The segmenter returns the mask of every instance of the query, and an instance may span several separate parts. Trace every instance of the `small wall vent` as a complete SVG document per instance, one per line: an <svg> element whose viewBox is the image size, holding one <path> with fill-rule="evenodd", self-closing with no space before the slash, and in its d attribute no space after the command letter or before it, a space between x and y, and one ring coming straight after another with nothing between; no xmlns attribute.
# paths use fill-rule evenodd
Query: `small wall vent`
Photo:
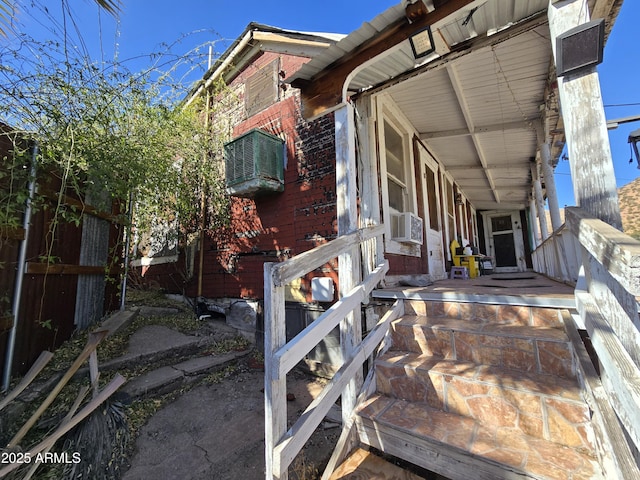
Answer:
<svg viewBox="0 0 640 480"><path fill-rule="evenodd" d="M284 190L284 140L256 128L223 145L225 153L226 187L230 195L241 197L253 197L257 195L273 192L280 192Z"/></svg>

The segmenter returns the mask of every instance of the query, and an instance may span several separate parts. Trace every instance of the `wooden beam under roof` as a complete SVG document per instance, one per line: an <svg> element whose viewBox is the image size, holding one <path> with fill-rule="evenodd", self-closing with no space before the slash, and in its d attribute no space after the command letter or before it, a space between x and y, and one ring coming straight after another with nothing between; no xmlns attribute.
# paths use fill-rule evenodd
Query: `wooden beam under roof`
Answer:
<svg viewBox="0 0 640 480"><path fill-rule="evenodd" d="M444 131L438 131L427 133L420 133L419 138L422 140L426 140L438 138L467 136L486 133L507 131L507 130L530 129L532 128L531 123L536 118L532 118L525 121L520 121L497 124L493 125L475 126L473 131L471 131L467 128L456 129Z"/></svg>
<svg viewBox="0 0 640 480"><path fill-rule="evenodd" d="M310 80L297 79L292 82L292 86L301 90L303 113L304 117L308 119L313 118L333 109L343 102L343 89L348 76L359 66L406 40L420 29L431 25L443 19L469 4L475 0L450 0L410 24L405 16L392 23L377 35L368 40L330 65Z"/></svg>

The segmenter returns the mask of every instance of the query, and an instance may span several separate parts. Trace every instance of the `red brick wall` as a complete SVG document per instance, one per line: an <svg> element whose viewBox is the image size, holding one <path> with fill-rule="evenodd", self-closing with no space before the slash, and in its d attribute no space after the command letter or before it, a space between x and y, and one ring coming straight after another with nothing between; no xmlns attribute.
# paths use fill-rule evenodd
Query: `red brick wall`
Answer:
<svg viewBox="0 0 640 480"><path fill-rule="evenodd" d="M202 295L207 298L244 298L261 299L263 295L263 266L265 262L277 262L301 253L336 237L337 231L335 185L335 147L334 118L332 114L309 123L301 117L298 91L290 87L280 92L281 101L247 119L244 107L244 82L260 68L279 57L281 69L288 77L309 59L267 52L257 55L229 85L234 102L226 103L226 112L215 120L223 130L231 131L234 138L254 128L258 128L284 139L286 148L284 183L284 191L257 197L253 199L232 197L229 228L207 232L204 245L203 288ZM186 282L184 278L185 256L182 252L178 263L155 265L147 269L144 278L137 278L145 283L161 287L171 292L182 293L192 297L197 296L199 252L195 252L194 275ZM311 301L310 278L320 276L331 276L337 284L337 259L303 278L301 290Z"/></svg>
<svg viewBox="0 0 640 480"><path fill-rule="evenodd" d="M263 262L280 261L303 252L336 237L335 159L334 122L332 114L312 122L305 122L301 116L298 95L289 95L287 98L234 126L233 131L234 138L252 129L258 128L284 139L286 148L284 191L253 198L232 197L231 224L227 229L209 233L205 245L205 264L203 270L203 297L263 298ZM302 285L303 291L310 301L310 277L331 275L337 282L337 262L333 262L307 276ZM187 294L193 297L196 293L197 266L195 277L188 285ZM267 54L257 59L266 64L271 58ZM281 64L283 68L292 66L284 57ZM237 80L243 79L246 75L241 75Z"/></svg>

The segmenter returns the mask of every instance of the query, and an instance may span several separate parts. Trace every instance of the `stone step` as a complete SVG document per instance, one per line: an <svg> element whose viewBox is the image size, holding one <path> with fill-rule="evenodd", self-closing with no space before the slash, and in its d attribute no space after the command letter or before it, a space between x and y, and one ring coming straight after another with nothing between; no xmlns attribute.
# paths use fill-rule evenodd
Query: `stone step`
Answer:
<svg viewBox="0 0 640 480"><path fill-rule="evenodd" d="M365 479L388 480L423 480L423 478L396 465L372 453L361 448L357 448L333 473L328 480L352 480Z"/></svg>
<svg viewBox="0 0 640 480"><path fill-rule="evenodd" d="M466 361L528 372L553 375L574 379L576 366L570 342L563 329L544 326L526 326L518 324L492 323L479 320L468 320L451 317L431 317L419 315L417 316L405 316L393 322L391 329L393 350L413 352L421 354L434 355L448 359Z"/></svg>
<svg viewBox="0 0 640 480"><path fill-rule="evenodd" d="M518 430L530 436L578 448L593 448L587 434L590 422L590 410L581 397L580 386L576 380L520 371L413 353L391 351L379 357L375 365L377 391L388 396L412 402L418 402L443 411L460 415L474 421L491 424L506 429Z"/></svg>
<svg viewBox="0 0 640 480"><path fill-rule="evenodd" d="M483 422L470 417L434 409L427 403L411 402L378 394L372 397L359 407L356 422L360 439L363 443L391 454L454 480L464 479L489 480L500 478L551 480L582 479L604 479L590 448L586 446L572 447L527 435L517 428L495 421Z"/></svg>
<svg viewBox="0 0 640 480"><path fill-rule="evenodd" d="M563 328L562 310L552 308L515 305L452 302L438 301L404 300L405 314L427 316L432 319L441 318L448 318L475 321L496 324L504 324L539 327Z"/></svg>

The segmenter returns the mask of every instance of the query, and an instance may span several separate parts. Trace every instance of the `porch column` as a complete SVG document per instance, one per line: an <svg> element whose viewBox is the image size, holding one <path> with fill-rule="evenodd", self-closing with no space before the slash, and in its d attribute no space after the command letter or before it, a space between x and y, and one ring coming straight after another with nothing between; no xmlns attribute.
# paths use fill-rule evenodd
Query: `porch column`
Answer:
<svg viewBox="0 0 640 480"><path fill-rule="evenodd" d="M562 222L561 218L557 192L554 175L554 170L551 164L551 156L549 143L545 142L540 145L541 167L546 189L547 198L553 231L557 230L562 226Z"/></svg>
<svg viewBox="0 0 640 480"><path fill-rule="evenodd" d="M558 87L573 182L575 198L577 205L592 215L621 230L622 226L616 183L606 125L598 74L595 66L558 78ZM556 38L566 31L590 20L589 8L586 0L565 0L561 2L550 0L548 14L554 59L556 55Z"/></svg>
<svg viewBox="0 0 640 480"><path fill-rule="evenodd" d="M544 179L547 198L553 231L558 230L562 224L556 186L555 184L554 171L552 164L551 153L546 130L542 123L536 128L539 145L540 160L541 172Z"/></svg>
<svg viewBox="0 0 640 480"><path fill-rule="evenodd" d="M539 221L541 236L541 241L544 242L549 236L545 210L545 202L542 188L537 166L537 164L532 166L532 176L534 187L534 197L536 201L537 210Z"/></svg>
<svg viewBox="0 0 640 480"><path fill-rule="evenodd" d="M537 212L536 203L532 192L529 202L530 221L532 232L533 237L534 249L540 245L540 238L539 223L537 217L538 213Z"/></svg>
<svg viewBox="0 0 640 480"><path fill-rule="evenodd" d="M355 133L354 107L348 102L341 105L335 112L336 170L336 192L338 231L339 237L357 230L357 201ZM355 287L361 280L361 268L359 250L357 246L339 256L338 260L339 272L339 291L341 298ZM360 343L362 338L361 317L360 309L356 309L340 323L340 337L342 357L345 361L353 356L354 346ZM361 373L351 381L342 394L342 409L343 425L347 424L352 411L356 405L357 395L363 381Z"/></svg>

